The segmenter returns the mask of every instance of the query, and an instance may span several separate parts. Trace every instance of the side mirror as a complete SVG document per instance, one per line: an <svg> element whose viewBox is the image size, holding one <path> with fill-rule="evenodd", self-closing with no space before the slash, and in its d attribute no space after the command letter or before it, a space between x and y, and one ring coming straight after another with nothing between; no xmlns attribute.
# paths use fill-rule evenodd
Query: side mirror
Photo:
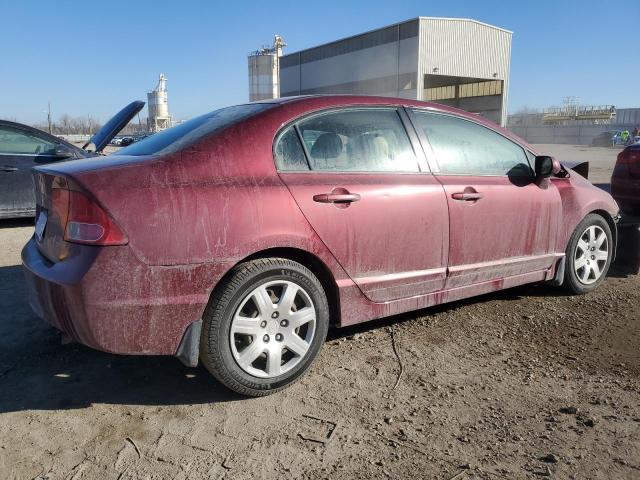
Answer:
<svg viewBox="0 0 640 480"><path fill-rule="evenodd" d="M535 156L535 174L537 179L542 179L549 178L553 174L554 168L554 160L549 156Z"/></svg>
<svg viewBox="0 0 640 480"><path fill-rule="evenodd" d="M61 144L57 144L54 151L54 156L59 159L64 159L69 158L74 156L74 153L66 146Z"/></svg>

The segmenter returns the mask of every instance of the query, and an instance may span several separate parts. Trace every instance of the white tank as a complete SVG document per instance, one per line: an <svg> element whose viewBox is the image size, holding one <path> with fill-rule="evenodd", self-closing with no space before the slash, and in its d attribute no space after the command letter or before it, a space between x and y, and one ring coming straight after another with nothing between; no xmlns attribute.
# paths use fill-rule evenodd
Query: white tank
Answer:
<svg viewBox="0 0 640 480"><path fill-rule="evenodd" d="M171 127L171 119L168 107L168 100L166 86L166 78L164 74L160 74L158 85L155 90L147 93L148 119L148 130L151 132L156 132Z"/></svg>
<svg viewBox="0 0 640 480"><path fill-rule="evenodd" d="M249 97L250 101L255 101L275 98L279 98L280 94L279 75L279 59L282 54L282 48L286 45L283 40L279 35L275 35L274 42L272 47L264 47L248 55L249 93Z"/></svg>

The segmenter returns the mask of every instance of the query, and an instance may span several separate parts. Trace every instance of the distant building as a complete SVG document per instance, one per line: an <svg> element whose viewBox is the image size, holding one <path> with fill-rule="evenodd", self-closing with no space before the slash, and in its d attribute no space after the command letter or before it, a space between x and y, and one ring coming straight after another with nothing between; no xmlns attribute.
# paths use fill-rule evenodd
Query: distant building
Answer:
<svg viewBox="0 0 640 480"><path fill-rule="evenodd" d="M171 117L168 108L168 102L166 86L166 78L164 74L160 74L158 84L155 90L147 93L148 118L147 123L148 131L154 133L171 127Z"/></svg>
<svg viewBox="0 0 640 480"><path fill-rule="evenodd" d="M286 44L280 35L275 35L273 46L266 46L256 51L249 54L248 58L249 80L249 95L250 101L256 101L280 97L279 72L279 61L282 54L282 49Z"/></svg>
<svg viewBox="0 0 640 480"><path fill-rule="evenodd" d="M457 19L421 17L279 57L279 92L281 96L330 93L380 95L425 100L453 106L481 115L502 125L506 123L512 32L471 19Z"/></svg>

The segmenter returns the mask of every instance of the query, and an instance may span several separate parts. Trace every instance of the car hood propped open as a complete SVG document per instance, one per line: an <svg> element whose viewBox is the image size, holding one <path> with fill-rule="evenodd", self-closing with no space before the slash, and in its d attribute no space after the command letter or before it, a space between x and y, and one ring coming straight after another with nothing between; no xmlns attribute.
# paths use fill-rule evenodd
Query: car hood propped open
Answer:
<svg viewBox="0 0 640 480"><path fill-rule="evenodd" d="M87 151L96 152L101 152L109 143L129 122L144 106L146 102L140 101L133 101L125 107L109 120L82 148Z"/></svg>

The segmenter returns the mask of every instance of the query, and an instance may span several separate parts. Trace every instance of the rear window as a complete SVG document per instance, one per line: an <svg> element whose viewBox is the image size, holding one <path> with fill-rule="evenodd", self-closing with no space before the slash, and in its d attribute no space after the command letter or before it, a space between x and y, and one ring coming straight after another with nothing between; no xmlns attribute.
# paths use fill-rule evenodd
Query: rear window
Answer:
<svg viewBox="0 0 640 480"><path fill-rule="evenodd" d="M131 155L136 156L143 155L166 154L174 152L194 143L213 133L248 117L272 108L276 104L264 103L257 103L226 107L195 118L158 133L152 135L117 152L118 155Z"/></svg>

